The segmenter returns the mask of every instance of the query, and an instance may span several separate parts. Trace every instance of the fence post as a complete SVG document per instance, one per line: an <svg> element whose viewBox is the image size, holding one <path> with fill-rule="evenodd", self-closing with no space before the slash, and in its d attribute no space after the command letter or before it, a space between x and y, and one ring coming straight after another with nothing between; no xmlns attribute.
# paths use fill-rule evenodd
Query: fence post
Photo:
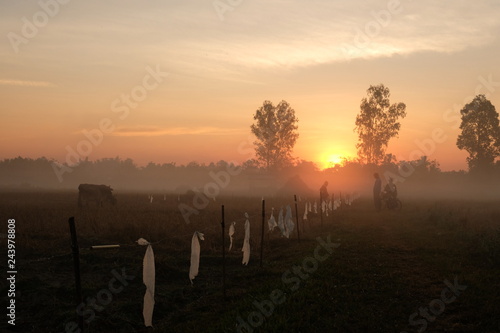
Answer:
<svg viewBox="0 0 500 333"><path fill-rule="evenodd" d="M222 280L223 288L223 295L224 301L226 298L226 285L225 281L226 277L226 272L225 265L226 267L225 252L225 228L224 205L222 205L221 207L222 221L221 219L222 235L222 247L223 267L223 282Z"/></svg>
<svg viewBox="0 0 500 333"><path fill-rule="evenodd" d="M322 210L323 204L322 206L323 200L321 192L321 189L320 191L320 202L319 206L320 214L321 228L323 228L323 217Z"/></svg>
<svg viewBox="0 0 500 333"><path fill-rule="evenodd" d="M70 230L71 238L71 247L73 256L74 266L75 279L77 302L77 307L83 302L81 286L80 264L79 255L79 248L78 244L74 217L70 217L68 221ZM84 327L83 316L78 315L78 324L80 332L84 333Z"/></svg>
<svg viewBox="0 0 500 333"><path fill-rule="evenodd" d="M263 257L264 239L265 221L265 201L266 200L262 199L262 221L261 238L260 257L260 267L263 267Z"/></svg>
<svg viewBox="0 0 500 333"><path fill-rule="evenodd" d="M334 215L335 209L335 195L336 194L332 193L332 223L335 223Z"/></svg>
<svg viewBox="0 0 500 333"><path fill-rule="evenodd" d="M297 201L297 197L295 194L294 196L295 205L296 217L297 231L298 241L300 241L300 236L299 225L298 210Z"/></svg>

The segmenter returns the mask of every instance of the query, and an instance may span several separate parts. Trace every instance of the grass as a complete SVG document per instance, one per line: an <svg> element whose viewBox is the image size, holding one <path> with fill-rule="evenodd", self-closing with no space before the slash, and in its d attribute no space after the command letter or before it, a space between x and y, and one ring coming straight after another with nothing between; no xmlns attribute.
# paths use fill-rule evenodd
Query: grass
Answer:
<svg viewBox="0 0 500 333"><path fill-rule="evenodd" d="M420 324L410 324L409 316L440 298L447 281L455 281L468 287L431 320L426 320L425 332L500 332L500 208L496 202L424 201L405 202L402 212L373 212L371 202L360 200L351 207L328 216L321 228L318 216L310 215L299 243L294 232L292 239L281 239L278 234L266 234L263 267L259 267L260 223L260 199L229 197L212 202L186 225L177 207L178 201L174 195L150 204L145 194L118 194L118 208L76 210L76 193L2 193L0 197L0 210L5 219L15 217L17 236L17 326L21 332L63 332L66 324L76 319L74 279L67 218L75 215L81 252L82 289L85 299L95 297L109 285L113 270L135 276L101 311L94 311L95 317L85 326L86 332L235 332L244 320L251 331L260 332L416 332L424 327L421 316L416 317ZM142 280L142 261L145 248L134 243L140 236L155 244L156 278L154 329L143 327L142 301L145 290ZM222 298L222 275L220 209L222 202L225 206L227 229L230 222L237 221L234 249L227 254L226 299ZM205 240L201 244L200 272L192 286L188 278L191 236L195 230L205 233ZM294 274L294 267L314 264L311 260L318 245L317 236L325 240L328 236L339 245L326 260L307 267L311 272ZM249 266L241 266L244 212L251 216L252 231L251 240L252 255ZM292 201L270 199L265 202L269 214L271 206L277 208ZM89 250L90 245L121 244L119 249ZM0 290L5 296L8 288L3 280ZM304 215L302 202L299 206L299 216ZM264 304L264 310L258 311L256 304ZM5 252L5 238L0 238ZM278 298L280 304L268 303Z"/></svg>

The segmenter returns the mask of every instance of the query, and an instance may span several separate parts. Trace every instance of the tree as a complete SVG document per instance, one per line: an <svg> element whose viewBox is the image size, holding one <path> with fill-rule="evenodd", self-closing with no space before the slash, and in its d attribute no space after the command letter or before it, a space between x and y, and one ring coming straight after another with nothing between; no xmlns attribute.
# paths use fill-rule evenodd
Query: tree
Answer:
<svg viewBox="0 0 500 333"><path fill-rule="evenodd" d="M257 159L268 169L280 169L293 163L293 158L291 154L294 146L299 135L297 131L298 127L297 125L298 121L294 111L286 101L282 101L275 107L271 102L266 100L260 108L256 110L254 117L255 123L251 125L251 130L257 139L254 143Z"/></svg>
<svg viewBox="0 0 500 333"><path fill-rule="evenodd" d="M368 164L378 164L383 160L389 140L393 137L397 137L400 127L398 119L406 117L406 105L403 103L396 103L391 105L389 100L390 94L389 89L382 84L374 86L371 85L367 91L368 97L362 99L360 106L360 113L356 116L355 129L358 133L359 137L358 142L356 146L360 159Z"/></svg>
<svg viewBox="0 0 500 333"><path fill-rule="evenodd" d="M469 154L467 161L470 171L477 170L481 170L493 166L495 160L500 154L500 138L499 115L489 100L483 95L477 95L472 101L464 106L460 112L462 117L462 121L460 127L462 131L457 140L457 147L462 150L466 150Z"/></svg>

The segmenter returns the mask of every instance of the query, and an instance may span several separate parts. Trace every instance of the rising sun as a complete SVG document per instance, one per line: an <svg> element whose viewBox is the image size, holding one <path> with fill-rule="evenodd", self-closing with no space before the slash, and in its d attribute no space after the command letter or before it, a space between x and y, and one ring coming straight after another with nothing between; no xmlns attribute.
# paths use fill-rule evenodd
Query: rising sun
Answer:
<svg viewBox="0 0 500 333"><path fill-rule="evenodd" d="M344 158L342 155L336 154L329 154L322 158L322 163L323 169L329 168L332 167L337 164L341 164L343 162Z"/></svg>

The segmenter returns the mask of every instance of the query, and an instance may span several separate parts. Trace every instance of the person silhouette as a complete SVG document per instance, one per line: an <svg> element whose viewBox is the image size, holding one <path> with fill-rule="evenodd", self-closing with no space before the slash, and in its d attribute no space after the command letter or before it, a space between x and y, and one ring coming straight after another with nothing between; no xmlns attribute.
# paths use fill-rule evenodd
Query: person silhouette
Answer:
<svg viewBox="0 0 500 333"><path fill-rule="evenodd" d="M327 188L328 184L328 181L325 181L323 185L321 186L320 191L320 196L321 204L328 199L329 195Z"/></svg>
<svg viewBox="0 0 500 333"><path fill-rule="evenodd" d="M392 200L397 198L397 188L393 181L394 180L390 177L388 180L388 182L386 185L384 189L384 193L385 197Z"/></svg>

